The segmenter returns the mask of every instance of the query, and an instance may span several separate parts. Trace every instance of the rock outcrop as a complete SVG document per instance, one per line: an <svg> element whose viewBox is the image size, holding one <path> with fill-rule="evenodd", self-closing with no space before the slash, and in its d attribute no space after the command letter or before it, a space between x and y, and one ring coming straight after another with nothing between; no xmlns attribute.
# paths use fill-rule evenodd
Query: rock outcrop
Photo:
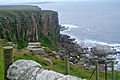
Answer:
<svg viewBox="0 0 120 80"><path fill-rule="evenodd" d="M13 80L84 80L79 78L72 76L68 75L64 75L50 70L49 71L47 70L42 69L42 66L34 61L30 60L19 60L17 61L10 66L7 72L7 75L8 79Z"/></svg>
<svg viewBox="0 0 120 80"><path fill-rule="evenodd" d="M50 44L49 38L47 37L50 37L53 41L54 42L55 38L56 40L58 36L60 31L59 27L58 14L57 12L48 10L42 10L38 7L34 6L14 6L16 7L11 6L3 7L1 5L0 10L0 38L6 39L13 42L18 44L18 48L20 43L20 45L24 44L22 45L27 45L28 42L34 42L42 39L43 38L47 39ZM22 47L24 46L19 46Z"/></svg>

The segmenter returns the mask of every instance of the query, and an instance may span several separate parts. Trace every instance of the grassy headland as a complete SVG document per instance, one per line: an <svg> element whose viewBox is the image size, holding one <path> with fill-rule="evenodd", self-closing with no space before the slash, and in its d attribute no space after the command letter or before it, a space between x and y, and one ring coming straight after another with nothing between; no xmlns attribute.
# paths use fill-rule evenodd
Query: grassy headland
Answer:
<svg viewBox="0 0 120 80"><path fill-rule="evenodd" d="M43 66L44 69L52 70L60 73L65 74L65 67L64 63L65 64L63 60L57 60L53 58L49 58L52 60L53 64L52 66L46 61L43 60L45 57L40 56L32 53L27 49L26 48L22 50L14 50L14 61L21 59L32 60L33 60L39 63ZM79 77L85 79L89 80L89 78L93 71L91 70L89 70L77 65L75 66L71 64L70 65L70 75ZM7 44L8 46L7 41L8 40L0 39L0 80L3 80L3 51L2 47L6 46ZM120 80L120 73L119 71L115 71L115 80ZM105 76L104 72L101 71L100 74L100 80L104 80L105 77L104 74ZM108 80L111 80L111 72L108 72ZM94 74L91 80L95 80L95 74Z"/></svg>

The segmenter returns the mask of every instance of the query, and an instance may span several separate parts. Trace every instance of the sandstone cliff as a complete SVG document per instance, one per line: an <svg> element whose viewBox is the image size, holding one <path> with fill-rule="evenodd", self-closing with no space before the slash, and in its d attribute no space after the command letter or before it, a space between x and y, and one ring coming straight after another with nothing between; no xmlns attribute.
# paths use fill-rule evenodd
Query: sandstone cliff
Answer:
<svg viewBox="0 0 120 80"><path fill-rule="evenodd" d="M59 34L60 30L59 28L58 13L54 11L42 10L39 8L35 6L22 6L20 9L20 6L8 6L6 7L0 6L1 10L0 8L0 38L3 38L13 42L17 44L21 48L25 46L28 42L32 42L40 40L44 38L46 40L48 40L48 44L50 43L54 43L54 42L57 38ZM21 45L22 44L24 45Z"/></svg>

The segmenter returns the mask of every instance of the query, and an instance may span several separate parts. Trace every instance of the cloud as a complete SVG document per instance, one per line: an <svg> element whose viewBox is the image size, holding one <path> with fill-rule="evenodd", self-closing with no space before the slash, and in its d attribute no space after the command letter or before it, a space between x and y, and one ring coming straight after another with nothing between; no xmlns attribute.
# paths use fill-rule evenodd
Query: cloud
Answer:
<svg viewBox="0 0 120 80"><path fill-rule="evenodd" d="M120 1L118 0L0 0L0 4L4 4L13 3L17 3L30 2L37 2L50 1Z"/></svg>

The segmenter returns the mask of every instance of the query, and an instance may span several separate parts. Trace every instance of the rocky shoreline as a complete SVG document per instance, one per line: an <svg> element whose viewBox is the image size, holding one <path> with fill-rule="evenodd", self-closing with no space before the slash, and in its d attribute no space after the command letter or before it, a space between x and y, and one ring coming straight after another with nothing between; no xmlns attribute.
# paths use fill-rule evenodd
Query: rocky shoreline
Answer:
<svg viewBox="0 0 120 80"><path fill-rule="evenodd" d="M84 66L85 68L94 69L95 65L95 61L98 60L100 65L102 66L100 67L102 71L104 68L104 64L107 63L109 68L110 66L111 68L111 61L115 61L115 65L116 63L117 65L118 61L116 61L115 57L112 56L116 55L118 52L116 50L111 48L112 47L101 45L97 45L94 47L88 48L87 46L86 48L79 44L77 44L77 41L76 43L75 38L71 38L71 36L64 34L60 34L60 49L59 47L60 51L59 54L61 59L64 59L64 56L67 55L68 55L69 59L69 61L75 64L78 64ZM66 28L63 26L61 31L66 30L68 30L68 28ZM111 55L112 57L110 57Z"/></svg>

